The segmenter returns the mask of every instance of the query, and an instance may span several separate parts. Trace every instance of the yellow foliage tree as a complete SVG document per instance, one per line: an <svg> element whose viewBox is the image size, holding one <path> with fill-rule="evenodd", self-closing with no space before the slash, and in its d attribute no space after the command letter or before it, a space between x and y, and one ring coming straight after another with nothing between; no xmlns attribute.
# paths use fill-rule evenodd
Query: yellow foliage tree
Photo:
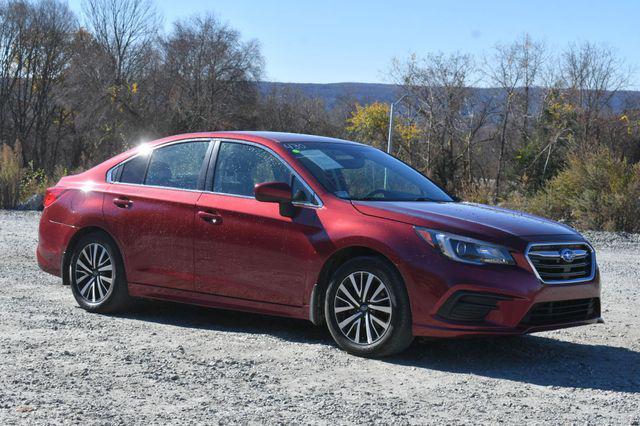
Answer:
<svg viewBox="0 0 640 426"><path fill-rule="evenodd" d="M347 125L346 129L358 140L381 149L386 149L388 134L390 105L383 103L376 102L363 106L356 103L356 108L347 120ZM398 114L394 116L394 145L396 154L403 148L407 151L407 146L417 139L421 136L421 131L415 123L411 123Z"/></svg>

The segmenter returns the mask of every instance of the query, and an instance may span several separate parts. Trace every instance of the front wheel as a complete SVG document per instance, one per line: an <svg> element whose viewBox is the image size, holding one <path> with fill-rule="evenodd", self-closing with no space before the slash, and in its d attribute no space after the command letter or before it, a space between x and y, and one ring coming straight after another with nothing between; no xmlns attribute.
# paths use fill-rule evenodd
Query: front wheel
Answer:
<svg viewBox="0 0 640 426"><path fill-rule="evenodd" d="M336 271L328 288L325 299L325 315L330 332L339 346L350 353L361 356L376 357L392 355L403 351L413 340L411 329L411 316L408 297L404 284L399 274L384 261L374 257L360 257L348 261Z"/></svg>
<svg viewBox="0 0 640 426"><path fill-rule="evenodd" d="M91 233L81 238L75 246L70 267L70 280L72 292L78 304L87 311L104 313L120 311L124 310L130 306L127 284L124 275L124 269L120 253L111 239L101 233Z"/></svg>

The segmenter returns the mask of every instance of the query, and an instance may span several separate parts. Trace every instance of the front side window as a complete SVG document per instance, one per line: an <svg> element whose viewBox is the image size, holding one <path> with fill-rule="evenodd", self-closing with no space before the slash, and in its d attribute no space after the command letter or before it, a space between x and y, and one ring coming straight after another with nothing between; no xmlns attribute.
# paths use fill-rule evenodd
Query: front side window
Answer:
<svg viewBox="0 0 640 426"><path fill-rule="evenodd" d="M254 186L259 183L270 182L282 182L292 185L293 193L293 200L302 203L313 203L314 199L307 189L278 158L261 148L252 145L229 142L223 142L220 147L217 158L214 176L213 191L219 193L254 197Z"/></svg>
<svg viewBox="0 0 640 426"><path fill-rule="evenodd" d="M148 167L144 184L148 185L184 189L198 189L198 182L203 165L203 162L209 145L209 141L199 141L195 142L188 142L175 144L165 147L158 148L153 151Z"/></svg>
<svg viewBox="0 0 640 426"><path fill-rule="evenodd" d="M428 179L410 167L391 156L371 147L353 144L320 142L310 143L301 142L283 144L321 184L330 192L343 199L366 201L453 201L449 195Z"/></svg>

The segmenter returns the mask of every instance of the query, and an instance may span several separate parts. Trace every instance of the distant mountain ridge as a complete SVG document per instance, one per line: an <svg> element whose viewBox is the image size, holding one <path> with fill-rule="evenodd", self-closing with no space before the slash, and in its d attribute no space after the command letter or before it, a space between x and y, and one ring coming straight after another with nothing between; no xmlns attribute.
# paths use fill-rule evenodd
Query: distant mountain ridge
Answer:
<svg viewBox="0 0 640 426"><path fill-rule="evenodd" d="M390 103L396 101L401 93L401 87L397 85L377 83L360 83L354 82L319 84L315 83L296 83L266 82L259 82L259 89L262 94L268 94L274 90L279 91L287 89L299 91L307 96L322 99L328 108L332 108L341 101L355 101L365 105L374 102ZM618 91L611 100L611 106L614 112L619 113L626 108L640 108L640 91ZM500 97L502 90L497 88L472 88L479 99L494 97ZM541 88L533 88L533 99L540 99ZM540 105L534 105L535 110Z"/></svg>
<svg viewBox="0 0 640 426"><path fill-rule="evenodd" d="M299 91L305 95L310 97L322 99L329 109L342 100L354 100L362 104L366 104L378 101L388 103L396 100L400 91L400 87L396 85L376 83L359 83L351 82L322 84L310 83L259 82L259 88L262 94L267 94L273 90L279 91L288 89Z"/></svg>

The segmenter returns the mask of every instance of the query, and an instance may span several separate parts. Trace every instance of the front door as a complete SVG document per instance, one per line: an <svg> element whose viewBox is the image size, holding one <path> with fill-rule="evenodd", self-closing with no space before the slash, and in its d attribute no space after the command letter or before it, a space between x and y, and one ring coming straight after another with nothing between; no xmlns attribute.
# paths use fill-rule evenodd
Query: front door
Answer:
<svg viewBox="0 0 640 426"><path fill-rule="evenodd" d="M213 192L204 192L197 204L195 242L196 291L243 299L275 303L300 307L303 302L307 267L294 261L297 257L292 251L298 247L297 240L302 239L308 245L307 238L291 218L280 216L278 204L255 201L253 190L255 184L275 181L293 183L302 201L306 198L312 211L314 200L309 190L295 183L298 178L283 161L267 150L256 145L237 142L220 142L213 179Z"/></svg>

